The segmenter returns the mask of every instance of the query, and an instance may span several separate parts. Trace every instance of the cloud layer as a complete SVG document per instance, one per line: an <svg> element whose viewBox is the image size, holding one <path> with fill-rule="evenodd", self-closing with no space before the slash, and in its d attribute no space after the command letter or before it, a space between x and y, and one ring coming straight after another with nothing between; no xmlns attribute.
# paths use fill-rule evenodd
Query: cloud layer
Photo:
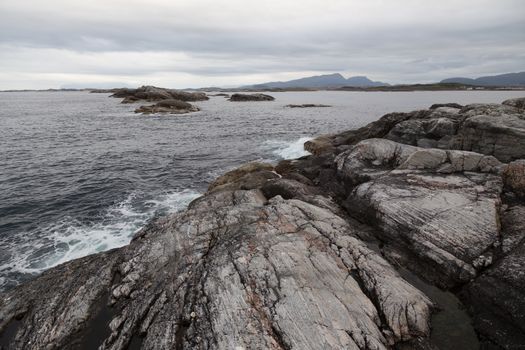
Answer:
<svg viewBox="0 0 525 350"><path fill-rule="evenodd" d="M525 70L525 2L520 0L443 0L436 2L413 0L267 0L263 1L241 0L216 1L204 0L122 0L102 1L27 0L0 2L0 89L19 88L45 88L73 84L95 85L105 83L118 83L136 85L147 83L173 87L193 87L217 85L239 85L267 81L291 79L311 74L338 72L348 75L367 75L375 80L397 83L434 81L453 76L475 76Z"/></svg>

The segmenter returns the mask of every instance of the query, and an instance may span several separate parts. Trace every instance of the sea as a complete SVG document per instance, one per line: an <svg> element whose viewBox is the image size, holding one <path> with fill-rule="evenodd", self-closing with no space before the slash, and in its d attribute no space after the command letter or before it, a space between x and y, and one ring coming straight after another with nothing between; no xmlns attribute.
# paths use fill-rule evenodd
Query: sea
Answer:
<svg viewBox="0 0 525 350"><path fill-rule="evenodd" d="M523 96L524 92L514 91L377 92L312 91L270 93L277 99L272 102L231 102L221 96L211 96L209 101L195 102L201 111L185 115L140 115L133 112L137 105L124 104L106 94L83 92L0 92L0 291L9 289L47 269L72 259L126 245L137 231L154 218L182 210L194 199L204 193L210 182L223 173L249 161L277 162L306 155L302 144L315 136L360 127L390 112L426 108L435 103L499 103L506 99ZM285 105L303 103L326 104L329 108L290 108Z"/></svg>

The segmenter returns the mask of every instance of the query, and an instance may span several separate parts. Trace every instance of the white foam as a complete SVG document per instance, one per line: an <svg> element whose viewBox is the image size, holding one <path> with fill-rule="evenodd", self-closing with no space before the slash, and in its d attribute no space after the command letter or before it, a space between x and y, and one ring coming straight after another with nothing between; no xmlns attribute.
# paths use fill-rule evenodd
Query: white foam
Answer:
<svg viewBox="0 0 525 350"><path fill-rule="evenodd" d="M263 146L265 148L269 150L276 156L280 159L294 159L311 154L304 149L304 143L312 139L311 137L302 137L293 141L273 140L266 141Z"/></svg>
<svg viewBox="0 0 525 350"><path fill-rule="evenodd" d="M189 204L192 201L201 195L201 194L192 190L183 190L183 191L168 193L158 198L158 199L146 201L147 204L153 205L156 211L161 211L164 213L171 213L185 209Z"/></svg>
<svg viewBox="0 0 525 350"><path fill-rule="evenodd" d="M184 209L194 199L201 195L193 190L182 190L163 194L156 198L145 202L141 205L143 209L139 210L133 204L137 194L131 194L123 201L109 208L100 220L89 224L81 223L71 218L67 218L51 226L42 228L38 238L28 233L24 241L12 242L1 242L2 247L7 247L8 253L13 256L0 267L0 274L5 275L9 273L37 273L62 263L91 254L123 246L129 243L134 234L150 220L155 215L172 213ZM0 290L7 282L8 278L2 277L0 281Z"/></svg>

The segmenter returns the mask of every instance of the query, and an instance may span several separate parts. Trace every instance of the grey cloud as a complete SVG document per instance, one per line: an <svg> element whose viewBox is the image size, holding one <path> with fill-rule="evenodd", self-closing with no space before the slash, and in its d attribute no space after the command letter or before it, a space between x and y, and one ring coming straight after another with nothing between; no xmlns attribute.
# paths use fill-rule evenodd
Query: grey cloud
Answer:
<svg viewBox="0 0 525 350"><path fill-rule="evenodd" d="M104 2L96 0L80 2L53 0L44 2L30 0L18 2L1 2L0 10L0 71L5 85L19 73L38 75L80 77L91 75L101 77L119 76L128 79L143 80L164 74L183 81L201 83L208 76L211 82L223 77L228 82L238 79L240 83L252 78L299 74L306 72L340 72L351 74L365 74L375 79L393 82L432 81L455 75L470 76L524 70L525 42L525 2L514 0L489 1L479 0L420 2L409 0L390 1L306 0L299 5L291 0L261 2L232 0L224 2L201 0L186 1L138 0Z"/></svg>

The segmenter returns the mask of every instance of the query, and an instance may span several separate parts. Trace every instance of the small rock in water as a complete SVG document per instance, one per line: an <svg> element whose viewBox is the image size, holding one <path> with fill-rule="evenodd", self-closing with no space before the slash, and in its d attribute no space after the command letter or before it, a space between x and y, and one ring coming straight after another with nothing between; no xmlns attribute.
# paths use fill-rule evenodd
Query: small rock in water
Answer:
<svg viewBox="0 0 525 350"><path fill-rule="evenodd" d="M259 93L253 94L246 94L236 93L231 95L229 99L229 101L235 102L256 101L272 101L276 99L272 96L268 95Z"/></svg>
<svg viewBox="0 0 525 350"><path fill-rule="evenodd" d="M318 104L290 104L285 106L285 107L292 108L316 108L327 107L331 107L330 105Z"/></svg>
<svg viewBox="0 0 525 350"><path fill-rule="evenodd" d="M135 110L135 113L150 114L158 113L179 114L183 114L198 111L200 110L197 107L187 102L171 99L163 100L153 105L146 106L142 106Z"/></svg>

